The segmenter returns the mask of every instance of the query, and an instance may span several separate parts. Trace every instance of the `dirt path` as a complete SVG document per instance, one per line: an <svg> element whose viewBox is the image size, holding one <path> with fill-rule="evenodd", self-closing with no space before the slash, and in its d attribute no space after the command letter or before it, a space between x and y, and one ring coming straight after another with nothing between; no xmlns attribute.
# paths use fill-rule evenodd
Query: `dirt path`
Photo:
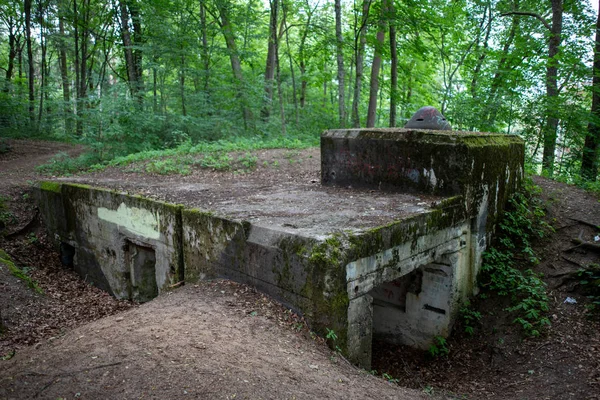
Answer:
<svg viewBox="0 0 600 400"><path fill-rule="evenodd" d="M59 153L64 153L74 157L80 154L85 150L82 146L76 146L64 143L41 141L17 140L9 140L8 142L11 147L11 151L0 155L0 181L5 187L26 185L28 181L41 177L35 170L36 167L46 162Z"/></svg>
<svg viewBox="0 0 600 400"><path fill-rule="evenodd" d="M332 354L328 348L307 336L305 330L295 333L267 298L244 286L224 281L186 287L164 295L138 308L85 325L39 347L21 352L8 363L0 381L0 397L38 398L99 398L128 399L132 398L297 399L415 399L426 397L416 391L402 389L359 370Z"/></svg>

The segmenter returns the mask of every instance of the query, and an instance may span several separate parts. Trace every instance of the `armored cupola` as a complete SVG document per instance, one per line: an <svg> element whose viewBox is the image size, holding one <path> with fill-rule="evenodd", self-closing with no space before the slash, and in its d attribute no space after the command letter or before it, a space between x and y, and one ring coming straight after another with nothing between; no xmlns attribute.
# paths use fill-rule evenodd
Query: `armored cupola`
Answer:
<svg viewBox="0 0 600 400"><path fill-rule="evenodd" d="M443 115L435 108L431 106L426 106L419 109L406 124L403 128L412 129L419 129L442 130L450 130L452 129L449 123Z"/></svg>

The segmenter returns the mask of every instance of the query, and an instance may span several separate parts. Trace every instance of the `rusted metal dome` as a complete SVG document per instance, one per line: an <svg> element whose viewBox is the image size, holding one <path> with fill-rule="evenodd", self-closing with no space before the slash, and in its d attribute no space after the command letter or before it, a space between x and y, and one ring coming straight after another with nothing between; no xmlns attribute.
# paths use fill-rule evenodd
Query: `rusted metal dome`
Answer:
<svg viewBox="0 0 600 400"><path fill-rule="evenodd" d="M449 123L443 115L435 108L431 106L426 106L419 109L406 124L403 128L418 129L445 130L450 130L452 129Z"/></svg>

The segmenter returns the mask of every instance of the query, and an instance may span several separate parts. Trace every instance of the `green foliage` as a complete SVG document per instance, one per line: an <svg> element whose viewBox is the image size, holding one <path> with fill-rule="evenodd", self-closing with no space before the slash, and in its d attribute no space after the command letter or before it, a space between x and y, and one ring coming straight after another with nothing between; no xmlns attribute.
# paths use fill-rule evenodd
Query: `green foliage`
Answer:
<svg viewBox="0 0 600 400"><path fill-rule="evenodd" d="M74 158L63 152L60 152L52 158L46 163L36 167L37 171L43 174L52 175L68 175L77 173L85 170L89 168L100 160L96 152L88 152Z"/></svg>
<svg viewBox="0 0 600 400"><path fill-rule="evenodd" d="M590 299L591 303L589 308L599 314L600 314L600 264L590 264L584 269L579 269L577 272L577 276L583 293Z"/></svg>
<svg viewBox="0 0 600 400"><path fill-rule="evenodd" d="M334 348L336 352L340 353L342 352L341 348L336 344L338 337L334 330L332 330L328 328L326 328L327 334L326 333L326 338Z"/></svg>
<svg viewBox="0 0 600 400"><path fill-rule="evenodd" d="M470 335L473 335L475 328L474 326L479 323L482 317L481 313L476 311L471 308L471 304L467 301L464 306L460 310L460 314L465 328L465 332Z"/></svg>
<svg viewBox="0 0 600 400"><path fill-rule="evenodd" d="M386 372L387 373L383 373L382 376L384 379L391 383L399 383L399 379L395 378L393 378L390 374Z"/></svg>
<svg viewBox="0 0 600 400"><path fill-rule="evenodd" d="M445 338L441 336L434 336L433 342L430 346L428 350L431 357L436 358L447 356L449 353L449 349L447 346L447 342Z"/></svg>
<svg viewBox="0 0 600 400"><path fill-rule="evenodd" d="M36 282L28 275L26 270L24 268L23 270L16 266L10 257L7 253L0 249L0 266L5 266L9 271L12 275L26 283L28 287L29 287L39 294L43 294L42 290Z"/></svg>
<svg viewBox="0 0 600 400"><path fill-rule="evenodd" d="M528 336L539 336L545 326L550 326L549 319L545 316L548 309L548 297L546 291L546 285L540 277L530 269L521 270L516 266L515 259L520 258L530 265L536 265L539 261L532 249L532 241L543 237L553 229L543 219L545 214L539 200L536 195L540 191L529 182L511 198L502 220L499 225L497 244L485 252L480 277L480 286L489 290L497 292L500 296L510 296L511 304L506 310L515 314L514 323L519 324Z"/></svg>

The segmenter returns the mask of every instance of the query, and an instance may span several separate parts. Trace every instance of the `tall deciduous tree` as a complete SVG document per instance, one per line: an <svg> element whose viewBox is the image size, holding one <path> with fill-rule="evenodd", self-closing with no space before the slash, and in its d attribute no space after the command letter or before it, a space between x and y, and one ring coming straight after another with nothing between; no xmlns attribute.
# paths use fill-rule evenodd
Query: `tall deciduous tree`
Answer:
<svg viewBox="0 0 600 400"><path fill-rule="evenodd" d="M591 115L585 140L582 156L581 168L580 173L583 178L590 181L595 181L597 177L599 166L599 156L598 151L600 147L600 12L599 10L596 25L593 71Z"/></svg>
<svg viewBox="0 0 600 400"><path fill-rule="evenodd" d="M342 23L341 0L335 0L335 20L336 42L337 79L338 81L338 112L339 126L343 128L345 125L346 118L345 103L345 81L344 58L344 44L342 32Z"/></svg>
<svg viewBox="0 0 600 400"><path fill-rule="evenodd" d="M31 31L32 29L31 25L32 13L32 0L25 0L24 3L26 43L27 48L28 70L28 96L29 104L28 108L29 112L29 120L33 123L35 119L35 107L34 78L35 80L34 71L34 60L33 56Z"/></svg>
<svg viewBox="0 0 600 400"><path fill-rule="evenodd" d="M379 88L379 77L382 60L382 54L384 43L386 27L388 22L388 0L382 0L381 3L380 15L376 37L376 47L371 70L369 98L366 127L374 127L375 125L377 113L377 100Z"/></svg>

